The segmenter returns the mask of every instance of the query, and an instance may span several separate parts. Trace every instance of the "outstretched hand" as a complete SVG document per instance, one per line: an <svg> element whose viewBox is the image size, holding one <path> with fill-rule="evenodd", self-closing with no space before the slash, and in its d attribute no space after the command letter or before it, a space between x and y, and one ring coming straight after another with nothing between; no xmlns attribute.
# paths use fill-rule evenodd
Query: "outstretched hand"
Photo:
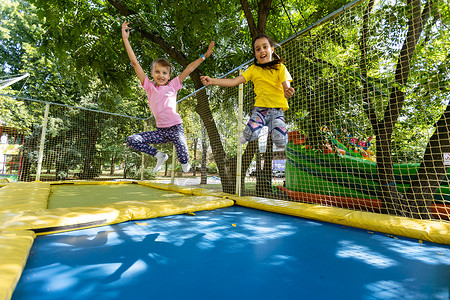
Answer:
<svg viewBox="0 0 450 300"><path fill-rule="evenodd" d="M288 88L284 90L284 94L285 98L289 98L294 95L295 91L295 89L291 87Z"/></svg>
<svg viewBox="0 0 450 300"><path fill-rule="evenodd" d="M212 84L212 79L208 76L201 76L200 78L202 82L203 85L207 86Z"/></svg>
<svg viewBox="0 0 450 300"><path fill-rule="evenodd" d="M213 52L213 48L215 44L215 41L211 41L211 42L206 53L204 54L205 58L206 58L210 57Z"/></svg>
<svg viewBox="0 0 450 300"><path fill-rule="evenodd" d="M131 23L124 21L122 25L122 35L123 39L128 39L130 34L130 31L129 30L131 29L128 25Z"/></svg>

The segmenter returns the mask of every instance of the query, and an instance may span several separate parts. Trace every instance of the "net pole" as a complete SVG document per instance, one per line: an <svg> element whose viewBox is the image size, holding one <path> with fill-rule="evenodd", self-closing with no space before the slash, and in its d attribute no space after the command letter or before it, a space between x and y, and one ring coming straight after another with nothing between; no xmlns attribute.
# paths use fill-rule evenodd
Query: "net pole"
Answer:
<svg viewBox="0 0 450 300"><path fill-rule="evenodd" d="M241 197L241 190L242 190L241 186L242 180L241 176L242 166L242 145L238 140L237 147L237 156L236 179L236 194ZM238 121L237 136L237 140L243 133L243 128L242 124L243 120L243 84L242 82L239 86L238 95ZM242 67L239 71L239 75L242 75L243 71Z"/></svg>
<svg viewBox="0 0 450 300"><path fill-rule="evenodd" d="M171 184L174 184L175 170L175 162L176 150L175 145L173 145L172 156L172 161L171 178Z"/></svg>
<svg viewBox="0 0 450 300"><path fill-rule="evenodd" d="M30 75L29 73L25 73L24 75L8 80L5 80L0 83L0 90L1 90L23 79L29 76Z"/></svg>
<svg viewBox="0 0 450 300"><path fill-rule="evenodd" d="M3 154L3 150L1 153L0 151L0 168L1 168L0 170L2 174L5 173L5 169L6 155ZM2 135L2 126L0 126L0 138Z"/></svg>
<svg viewBox="0 0 450 300"><path fill-rule="evenodd" d="M42 167L43 155L45 141L46 131L48 120L49 106L51 105L48 103L46 103L44 117L43 125L41 135L41 137L39 149L38 163L36 173L36 181L39 181Z"/></svg>

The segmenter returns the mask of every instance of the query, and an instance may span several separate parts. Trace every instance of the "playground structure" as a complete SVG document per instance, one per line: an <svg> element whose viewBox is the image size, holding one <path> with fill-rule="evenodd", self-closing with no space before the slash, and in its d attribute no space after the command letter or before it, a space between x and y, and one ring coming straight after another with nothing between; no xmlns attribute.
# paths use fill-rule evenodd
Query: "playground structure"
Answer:
<svg viewBox="0 0 450 300"><path fill-rule="evenodd" d="M1 105L0 124L0 181L17 181L20 176L22 157L20 150L24 141L24 131L12 127L4 126L3 119L4 110L3 105ZM8 78L0 78L0 91L15 83L24 79L31 75L28 73L12 76L8 76ZM3 104L1 100L0 103Z"/></svg>
<svg viewBox="0 0 450 300"><path fill-rule="evenodd" d="M383 209L383 205L380 199L381 195L377 178L377 170L374 156L363 156L357 151L352 153L340 143L336 145L338 149L334 150L328 146L321 151L316 151L305 146L306 139L297 132L290 132L290 141L286 150L288 159L286 165L286 187L281 188L293 200L375 212L380 213ZM429 209L435 218L449 220L450 214L450 201L449 174L447 174L442 181L433 197L433 201ZM396 185L400 192L404 192L408 190L412 181L416 177L420 163L405 163L403 164L394 164L394 169L396 176Z"/></svg>
<svg viewBox="0 0 450 300"><path fill-rule="evenodd" d="M17 181L20 176L21 165L22 161L21 148L23 145L24 139L24 135L23 131L8 127L0 125L0 180L9 181Z"/></svg>

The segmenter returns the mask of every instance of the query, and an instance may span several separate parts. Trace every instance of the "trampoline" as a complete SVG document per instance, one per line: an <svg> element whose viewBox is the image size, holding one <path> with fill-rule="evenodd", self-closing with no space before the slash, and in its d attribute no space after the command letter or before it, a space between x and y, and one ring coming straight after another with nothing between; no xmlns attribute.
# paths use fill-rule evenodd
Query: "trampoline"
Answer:
<svg viewBox="0 0 450 300"><path fill-rule="evenodd" d="M156 190L139 185L128 185L126 194L117 186L92 187L102 195L100 205L93 207L92 199L77 196L76 189L88 190L93 199L98 198L90 187L73 185L67 188L56 185L49 190L48 208L24 211L10 221L3 222L2 234L13 228L19 233L30 227L39 235L29 244L30 248L25 257L26 264L12 295L12 299L204 299L448 299L450 291L450 246L366 230L246 207L250 201L257 208L267 208L272 205L293 215L289 206L293 205L304 210L312 205L241 197L231 200L233 196L220 193L212 193L199 189L189 189L167 185L149 184L160 189ZM39 214L52 221L35 221ZM32 221L27 224L18 224L24 219ZM111 193L100 192L105 188L110 189ZM146 199L146 190L150 194L151 200Z"/></svg>
<svg viewBox="0 0 450 300"><path fill-rule="evenodd" d="M241 207L234 206L228 208L119 224L38 237L33 246L25 269L14 294L14 299L222 299L448 299L450 272L450 248L434 244L421 244L417 241L391 237L361 230Z"/></svg>

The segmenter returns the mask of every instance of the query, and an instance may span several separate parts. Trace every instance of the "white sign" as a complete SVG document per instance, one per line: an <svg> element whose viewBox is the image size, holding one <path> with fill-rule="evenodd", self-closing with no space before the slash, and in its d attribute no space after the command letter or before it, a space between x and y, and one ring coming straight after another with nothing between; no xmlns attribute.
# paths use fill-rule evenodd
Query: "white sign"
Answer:
<svg viewBox="0 0 450 300"><path fill-rule="evenodd" d="M450 153L443 153L444 166L450 166Z"/></svg>

